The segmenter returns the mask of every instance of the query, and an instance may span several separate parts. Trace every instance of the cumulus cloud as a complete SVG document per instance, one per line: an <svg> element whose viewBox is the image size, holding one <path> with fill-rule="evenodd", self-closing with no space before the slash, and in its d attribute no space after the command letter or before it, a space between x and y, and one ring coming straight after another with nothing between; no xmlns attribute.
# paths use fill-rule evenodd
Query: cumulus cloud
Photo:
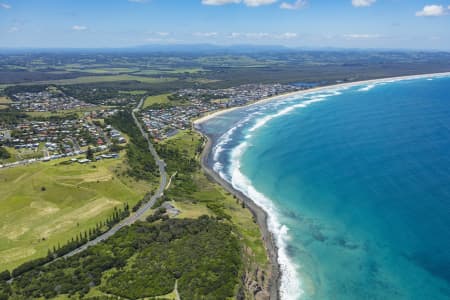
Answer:
<svg viewBox="0 0 450 300"><path fill-rule="evenodd" d="M375 0L352 0L352 5L355 7L366 7L370 6L377 1Z"/></svg>
<svg viewBox="0 0 450 300"><path fill-rule="evenodd" d="M10 9L12 6L6 3L0 3L0 7L4 9Z"/></svg>
<svg viewBox="0 0 450 300"><path fill-rule="evenodd" d="M416 12L416 16L424 17L441 16L442 16L448 13L448 10L450 10L450 5L447 9L442 5L427 5L420 11Z"/></svg>
<svg viewBox="0 0 450 300"><path fill-rule="evenodd" d="M72 30L79 31L84 31L88 29L88 27L87 26L79 25L74 25L73 27L72 25Z"/></svg>
<svg viewBox="0 0 450 300"><path fill-rule="evenodd" d="M259 6L271 4L276 2L279 0L202 0L202 4L207 5L213 5L217 6L229 4L236 4L243 3L247 6L252 7L257 7Z"/></svg>
<svg viewBox="0 0 450 300"><path fill-rule="evenodd" d="M304 7L307 3L307 1L305 0L298 0L293 3L291 3L285 2L281 3L280 8L284 9L293 10L299 9Z"/></svg>

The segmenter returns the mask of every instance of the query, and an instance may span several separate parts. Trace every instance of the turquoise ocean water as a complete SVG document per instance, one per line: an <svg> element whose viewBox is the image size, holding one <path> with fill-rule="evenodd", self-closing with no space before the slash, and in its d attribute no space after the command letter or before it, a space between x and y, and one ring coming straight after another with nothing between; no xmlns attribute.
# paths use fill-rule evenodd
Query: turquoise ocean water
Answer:
<svg viewBox="0 0 450 300"><path fill-rule="evenodd" d="M450 77L411 79L327 90L257 105L223 114L201 125L202 130L213 138L215 146L209 158L209 164L236 188L244 192L269 213L269 227L276 236L282 272L282 299L450 299Z"/></svg>

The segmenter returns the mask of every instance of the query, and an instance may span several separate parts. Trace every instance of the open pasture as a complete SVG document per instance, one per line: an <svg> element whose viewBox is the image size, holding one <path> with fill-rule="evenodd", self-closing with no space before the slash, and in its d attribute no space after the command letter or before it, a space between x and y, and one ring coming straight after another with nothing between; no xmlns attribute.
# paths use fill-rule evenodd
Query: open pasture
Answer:
<svg viewBox="0 0 450 300"><path fill-rule="evenodd" d="M138 182L121 175L125 163L122 159L106 160L84 165L77 164L63 165L56 161L0 170L0 210L2 214L0 221L0 269L11 269L28 260L46 255L48 249L59 244L63 245L78 234L94 227L99 221L103 221L112 214L114 207L120 208L127 202L132 206L139 201L150 188L148 184L143 182Z"/></svg>

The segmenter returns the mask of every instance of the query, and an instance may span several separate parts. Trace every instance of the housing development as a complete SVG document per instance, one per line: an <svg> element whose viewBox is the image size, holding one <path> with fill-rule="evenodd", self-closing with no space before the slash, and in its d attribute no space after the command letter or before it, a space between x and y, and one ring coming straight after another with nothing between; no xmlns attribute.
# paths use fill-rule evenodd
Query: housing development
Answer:
<svg viewBox="0 0 450 300"><path fill-rule="evenodd" d="M147 130L155 140L161 140L174 135L180 130L184 130L191 127L191 121L200 116L216 110L246 105L257 100L303 89L293 85L271 84L249 84L225 89L183 89L175 92L169 96L169 101L163 105L158 104L152 105L147 109L143 110L142 115L142 120Z"/></svg>

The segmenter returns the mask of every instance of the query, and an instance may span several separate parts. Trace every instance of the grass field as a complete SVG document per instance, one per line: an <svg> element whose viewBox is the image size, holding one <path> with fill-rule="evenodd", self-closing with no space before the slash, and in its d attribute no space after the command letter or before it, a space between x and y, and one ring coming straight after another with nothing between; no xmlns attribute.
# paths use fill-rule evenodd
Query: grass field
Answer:
<svg viewBox="0 0 450 300"><path fill-rule="evenodd" d="M171 70L167 69L163 69L159 70L158 69L148 70L143 70L136 73L134 74L139 75L149 75L168 74L195 74L197 73L206 71L205 69L199 68L176 68Z"/></svg>
<svg viewBox="0 0 450 300"><path fill-rule="evenodd" d="M66 71L75 72L85 72L95 74L111 74L130 73L138 71L139 71L139 69L125 68L111 68L106 67L102 68L72 68L66 69Z"/></svg>
<svg viewBox="0 0 450 300"><path fill-rule="evenodd" d="M87 107L78 109L64 110L53 112L48 111L46 112L27 112L28 116L35 117L48 118L53 116L64 117L74 114L78 115L79 117L83 116L86 112L90 112L99 110L100 109L106 109L109 107L105 106L96 106L92 107Z"/></svg>
<svg viewBox="0 0 450 300"><path fill-rule="evenodd" d="M11 103L11 102L9 98L0 96L0 110L7 109L9 106L7 104Z"/></svg>
<svg viewBox="0 0 450 300"><path fill-rule="evenodd" d="M168 96L171 94L160 94L162 95L148 96L146 99L144 103L143 108L145 108L154 104L160 104L169 103L169 101Z"/></svg>
<svg viewBox="0 0 450 300"><path fill-rule="evenodd" d="M143 90L133 90L131 91L122 91L118 92L121 94L130 95L143 95L147 93L147 91Z"/></svg>
<svg viewBox="0 0 450 300"><path fill-rule="evenodd" d="M11 103L11 101L8 97L0 96L0 104L7 104Z"/></svg>
<svg viewBox="0 0 450 300"><path fill-rule="evenodd" d="M75 164L67 165L61 165L56 161L0 170L0 210L2 214L0 221L0 271L6 268L10 269L30 259L45 256L48 250L59 243L63 244L77 234L95 226L98 221L106 219L112 212L115 207L122 207L123 203L128 202L131 206L141 199L150 188L149 184L144 182L138 182L120 175L125 163L123 158L114 160L106 160L86 165Z"/></svg>
<svg viewBox="0 0 450 300"><path fill-rule="evenodd" d="M8 159L0 159L0 164L8 163L27 159L38 158L43 157L43 145L41 144L38 149L35 150L31 149L16 149L12 147L4 147L9 153L11 157Z"/></svg>

